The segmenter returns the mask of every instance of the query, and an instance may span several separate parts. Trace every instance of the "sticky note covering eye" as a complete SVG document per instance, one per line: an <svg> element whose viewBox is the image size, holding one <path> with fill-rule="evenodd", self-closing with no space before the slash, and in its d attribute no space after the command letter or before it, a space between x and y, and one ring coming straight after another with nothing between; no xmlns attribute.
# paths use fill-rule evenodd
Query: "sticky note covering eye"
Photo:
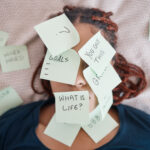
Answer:
<svg viewBox="0 0 150 150"><path fill-rule="evenodd" d="M0 47L0 59L2 70L3 72L7 72L20 70L29 68L30 66L28 55L28 52L26 46L7 46L3 47Z"/></svg>
<svg viewBox="0 0 150 150"><path fill-rule="evenodd" d="M110 62L112 58L116 52L115 50L109 43L101 34L100 32L97 32L78 52L81 57L96 73L100 74L104 69Z"/></svg>
<svg viewBox="0 0 150 150"><path fill-rule="evenodd" d="M61 15L46 21L34 27L37 32L44 43L52 55L54 56L58 55L67 50L73 47L77 44L79 43L80 39L79 35L77 31L73 25L65 14L63 14Z"/></svg>
<svg viewBox="0 0 150 150"><path fill-rule="evenodd" d="M89 123L89 95L88 91L75 91L73 92L58 92L54 93L56 101L56 106L55 104L56 110L56 120L59 122L71 123L78 124L85 124Z"/></svg>
<svg viewBox="0 0 150 150"><path fill-rule="evenodd" d="M66 145L71 146L77 135L80 129L80 126L78 125L72 125L74 124L70 125L72 124L60 123L56 122L56 115L54 114L48 125L45 130L44 133L45 134L60 142L65 144Z"/></svg>
<svg viewBox="0 0 150 150"><path fill-rule="evenodd" d="M1 31L0 32L0 46L4 46L8 38L8 33Z"/></svg>
<svg viewBox="0 0 150 150"><path fill-rule="evenodd" d="M6 88L0 91L0 115L1 115L10 109L15 107L23 103L22 99L20 97L13 88L9 87L7 88Z"/></svg>
<svg viewBox="0 0 150 150"><path fill-rule="evenodd" d="M48 50L43 64L41 73L40 78L43 79L50 80L63 83L74 85L76 80L77 75L80 63L80 59L79 55L74 51L76 50L69 50L60 55L56 56L53 57Z"/></svg>

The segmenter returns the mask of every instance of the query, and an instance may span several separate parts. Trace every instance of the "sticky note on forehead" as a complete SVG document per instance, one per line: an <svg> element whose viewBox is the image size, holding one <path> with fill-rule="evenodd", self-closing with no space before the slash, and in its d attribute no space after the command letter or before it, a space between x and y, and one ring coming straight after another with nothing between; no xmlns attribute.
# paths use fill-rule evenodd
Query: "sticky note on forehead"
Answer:
<svg viewBox="0 0 150 150"><path fill-rule="evenodd" d="M8 33L6 32L0 31L0 46L4 46L8 38Z"/></svg>
<svg viewBox="0 0 150 150"><path fill-rule="evenodd" d="M80 52L78 52L82 59L92 68L99 74L103 71L107 64L110 63L111 60L115 53L116 53L115 50L109 43L101 34L100 31L99 31L78 51Z"/></svg>
<svg viewBox="0 0 150 150"><path fill-rule="evenodd" d="M80 63L80 58L78 54L75 50L71 49L72 50L69 50L60 55L56 56L52 56L48 50L47 53L45 57L44 63L43 64L41 73L40 78L43 79L50 80L63 83L74 85L76 80L77 75Z"/></svg>
<svg viewBox="0 0 150 150"><path fill-rule="evenodd" d="M46 21L34 27L37 32L44 43L52 55L58 55L67 50L73 47L79 43L80 39L79 35L76 29L68 18L65 14L63 14L61 15Z"/></svg>
<svg viewBox="0 0 150 150"><path fill-rule="evenodd" d="M89 95L88 91L76 91L72 92L58 92L54 93L56 101L55 107L56 105L56 119L58 122L62 122L76 124L87 124L89 121Z"/></svg>

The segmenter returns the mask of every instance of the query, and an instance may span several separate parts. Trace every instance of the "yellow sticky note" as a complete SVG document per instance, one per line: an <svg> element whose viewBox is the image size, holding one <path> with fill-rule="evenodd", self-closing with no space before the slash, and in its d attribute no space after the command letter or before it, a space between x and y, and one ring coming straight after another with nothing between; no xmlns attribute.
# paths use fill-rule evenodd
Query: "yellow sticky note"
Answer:
<svg viewBox="0 0 150 150"><path fill-rule="evenodd" d="M6 88L0 91L0 115L1 115L10 109L22 104L23 102L19 95L17 93L13 88L9 87Z"/></svg>
<svg viewBox="0 0 150 150"><path fill-rule="evenodd" d="M26 46L7 46L3 47L0 47L0 60L3 73L4 72L8 72L20 70L29 68L30 66L29 60L28 53Z"/></svg>
<svg viewBox="0 0 150 150"><path fill-rule="evenodd" d="M3 31L0 31L0 46L4 46L5 45L7 40L8 40L8 33Z"/></svg>

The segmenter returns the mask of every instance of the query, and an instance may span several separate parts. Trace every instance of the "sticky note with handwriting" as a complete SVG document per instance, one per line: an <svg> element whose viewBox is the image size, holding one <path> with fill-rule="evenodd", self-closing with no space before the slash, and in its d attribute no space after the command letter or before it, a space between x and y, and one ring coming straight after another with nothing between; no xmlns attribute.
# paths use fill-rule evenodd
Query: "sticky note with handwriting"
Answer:
<svg viewBox="0 0 150 150"><path fill-rule="evenodd" d="M78 52L81 57L90 67L94 69L94 71L98 74L100 74L108 64L109 63L116 52L115 50L109 43L101 34L100 31L99 31L78 51L80 52Z"/></svg>
<svg viewBox="0 0 150 150"><path fill-rule="evenodd" d="M107 94L104 96L98 97L98 99L99 105L96 107L99 107L100 115L101 116L100 120L103 120L106 116L113 103L113 96L112 91L107 91Z"/></svg>
<svg viewBox="0 0 150 150"><path fill-rule="evenodd" d="M56 119L58 122L62 122L76 124L88 124L89 122L89 95L88 91L75 91L71 92L58 92L54 93L56 101L55 108L56 106Z"/></svg>
<svg viewBox="0 0 150 150"><path fill-rule="evenodd" d="M44 43L52 55L54 56L58 55L67 50L73 47L79 43L80 39L79 35L76 29L68 18L65 14L61 14L63 15L60 15L44 22L34 27L37 32Z"/></svg>
<svg viewBox="0 0 150 150"><path fill-rule="evenodd" d="M76 80L77 75L80 63L80 58L76 51L71 49L72 50L69 50L60 55L53 57L48 50L44 61L42 68L40 76L41 79L50 80L63 83L68 84L74 85Z"/></svg>
<svg viewBox="0 0 150 150"><path fill-rule="evenodd" d="M1 115L10 109L20 105L24 102L23 101L14 89L10 87L6 87L8 88L5 88L1 90L0 91L0 115Z"/></svg>
<svg viewBox="0 0 150 150"><path fill-rule="evenodd" d="M0 47L0 60L3 73L4 72L8 72L20 70L29 68L30 66L29 60L28 53L26 46L3 46L5 47Z"/></svg>
<svg viewBox="0 0 150 150"><path fill-rule="evenodd" d="M3 31L0 31L0 46L4 46L5 45L7 40L8 40L8 33Z"/></svg>
<svg viewBox="0 0 150 150"><path fill-rule="evenodd" d="M44 133L45 134L58 141L68 146L71 146L75 139L80 129L80 126L78 125L73 124L61 123L56 122L56 115L54 114L48 125L45 130Z"/></svg>
<svg viewBox="0 0 150 150"><path fill-rule="evenodd" d="M106 116L104 120L102 122L100 119L100 109L97 107L95 110L90 113L90 123L87 125L81 127L85 130L85 131L91 138L95 143L97 143L105 137L113 130L118 126L118 124L108 113Z"/></svg>
<svg viewBox="0 0 150 150"><path fill-rule="evenodd" d="M110 91L114 88L120 83L121 83L121 80L117 73L114 69L112 65L110 64L104 68L103 73L102 71L100 75L99 75L94 72L90 67L87 67L83 72L85 78L90 86L97 97L105 96L106 95L108 91Z"/></svg>

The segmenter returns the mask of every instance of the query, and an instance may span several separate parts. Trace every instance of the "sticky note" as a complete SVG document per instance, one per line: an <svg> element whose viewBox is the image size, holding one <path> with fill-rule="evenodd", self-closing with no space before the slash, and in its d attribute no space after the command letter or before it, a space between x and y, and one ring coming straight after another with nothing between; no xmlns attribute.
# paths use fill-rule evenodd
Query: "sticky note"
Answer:
<svg viewBox="0 0 150 150"><path fill-rule="evenodd" d="M47 51L44 62L42 68L40 76L41 79L50 80L63 83L74 85L76 80L77 75L80 63L80 58L77 52L76 51L71 49L72 50L69 50L60 55L56 56L53 57L50 53L51 52Z"/></svg>
<svg viewBox="0 0 150 150"><path fill-rule="evenodd" d="M103 73L102 71L100 75L99 75L94 72L90 67L86 67L88 68L84 69L83 74L86 80L90 86L97 97L105 96L106 95L108 91L110 91L116 87L120 82L121 84L121 80L117 73L114 69L112 65L110 64L104 68Z"/></svg>
<svg viewBox="0 0 150 150"><path fill-rule="evenodd" d="M5 45L7 40L8 40L8 33L6 32L0 31L0 46L4 46Z"/></svg>
<svg viewBox="0 0 150 150"><path fill-rule="evenodd" d="M80 39L79 35L76 29L68 18L65 14L63 14L56 17L41 23L38 25L37 25L34 27L36 31L39 35L42 40L52 55L54 56L58 55L67 50L73 47L79 43Z"/></svg>
<svg viewBox="0 0 150 150"><path fill-rule="evenodd" d="M58 141L68 146L71 146L75 139L80 129L80 127L81 126L72 124L60 123L56 122L56 115L54 114L48 125L45 130L44 133L45 134Z"/></svg>
<svg viewBox="0 0 150 150"><path fill-rule="evenodd" d="M14 89L10 87L6 87L8 88L5 88L1 90L0 91L0 115L1 115L10 109L20 105L23 103L22 99L20 97Z"/></svg>
<svg viewBox="0 0 150 150"><path fill-rule="evenodd" d="M100 74L108 64L109 63L116 52L115 50L109 43L101 34L100 31L99 31L81 48L78 52L82 59L98 74Z"/></svg>
<svg viewBox="0 0 150 150"><path fill-rule="evenodd" d="M56 111L56 121L61 122L76 124L88 124L89 122L89 95L88 91L76 91L72 92L58 92L54 93L55 97L56 105L55 103Z"/></svg>
<svg viewBox="0 0 150 150"><path fill-rule="evenodd" d="M87 125L81 127L84 129L84 130L91 138L95 143L97 143L110 133L110 132L118 126L118 124L108 113L106 116L104 120L102 122L100 119L100 110L101 109L97 108L95 110L90 113L90 123Z"/></svg>
<svg viewBox="0 0 150 150"><path fill-rule="evenodd" d="M28 55L28 52L26 46L6 46L4 47L0 47L0 60L3 73L4 72L8 72L20 70L29 68L30 66Z"/></svg>
<svg viewBox="0 0 150 150"><path fill-rule="evenodd" d="M98 106L100 113L100 120L103 120L106 116L113 103L113 96L112 91L108 91L106 95L104 96L98 97L99 106L98 104L97 108Z"/></svg>

